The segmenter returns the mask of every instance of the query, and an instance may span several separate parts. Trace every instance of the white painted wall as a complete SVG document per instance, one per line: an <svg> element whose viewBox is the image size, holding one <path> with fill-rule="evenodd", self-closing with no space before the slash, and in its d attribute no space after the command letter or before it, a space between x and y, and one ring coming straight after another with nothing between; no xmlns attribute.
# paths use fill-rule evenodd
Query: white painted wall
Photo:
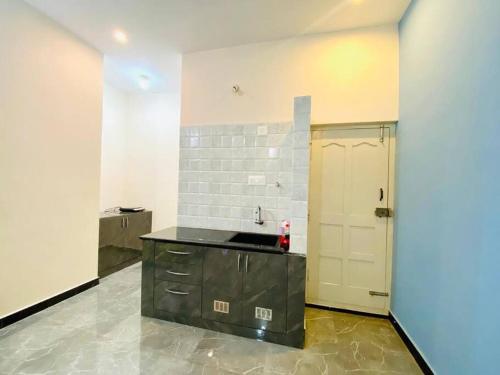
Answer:
<svg viewBox="0 0 500 375"><path fill-rule="evenodd" d="M0 316L5 316L86 282L97 277L99 186L102 88L101 83L102 58L99 53L21 1L0 1L0 231Z"/></svg>
<svg viewBox="0 0 500 375"><path fill-rule="evenodd" d="M211 124L225 124L288 121L293 118L293 98L297 96L312 96L312 123L333 123L396 120L398 116L398 33L396 24L348 31L312 35L283 40L187 54L183 56L182 81L182 103L181 122L183 126ZM231 89L234 84L239 84L242 95L234 95Z"/></svg>
<svg viewBox="0 0 500 375"><path fill-rule="evenodd" d="M125 92L105 83L103 93L102 137L101 164L101 187L100 204L101 210L112 207L123 205L126 196L125 181L125 176L127 172L126 163L126 157L127 139L126 135L128 118L127 114L129 98L128 94Z"/></svg>
<svg viewBox="0 0 500 375"><path fill-rule="evenodd" d="M143 206L153 211L153 231L177 224L178 167L180 112L180 93L139 93L122 91L106 83L104 90L101 195L101 210L116 206Z"/></svg>
<svg viewBox="0 0 500 375"><path fill-rule="evenodd" d="M178 175L179 141L180 113L180 94L135 94L130 97L127 152L127 167L128 171L126 185L126 205L142 205L153 210L153 231L176 225L177 209Z"/></svg>

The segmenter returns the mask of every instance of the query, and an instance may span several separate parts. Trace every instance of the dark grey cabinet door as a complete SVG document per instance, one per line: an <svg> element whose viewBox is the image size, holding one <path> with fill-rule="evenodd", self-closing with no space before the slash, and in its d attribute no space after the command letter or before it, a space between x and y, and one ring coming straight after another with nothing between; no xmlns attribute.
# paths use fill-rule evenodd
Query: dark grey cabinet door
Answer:
<svg viewBox="0 0 500 375"><path fill-rule="evenodd" d="M252 253L249 252L244 254L243 293L243 324L248 327L279 332L285 332L286 328L287 284L287 257L282 255L276 254Z"/></svg>
<svg viewBox="0 0 500 375"><path fill-rule="evenodd" d="M241 298L242 288L242 262L244 254L237 251L223 249L211 248L206 250L203 266L203 291L202 318L228 323L241 324L242 320L242 302Z"/></svg>
<svg viewBox="0 0 500 375"><path fill-rule="evenodd" d="M152 213L149 211L144 212L134 213L126 216L125 240L124 247L137 250L142 250L142 240L138 237L151 232L152 220Z"/></svg>
<svg viewBox="0 0 500 375"><path fill-rule="evenodd" d="M123 217L119 216L112 217L101 218L99 221L99 248L107 247L110 246L120 248L124 246L124 233L125 229L123 225Z"/></svg>

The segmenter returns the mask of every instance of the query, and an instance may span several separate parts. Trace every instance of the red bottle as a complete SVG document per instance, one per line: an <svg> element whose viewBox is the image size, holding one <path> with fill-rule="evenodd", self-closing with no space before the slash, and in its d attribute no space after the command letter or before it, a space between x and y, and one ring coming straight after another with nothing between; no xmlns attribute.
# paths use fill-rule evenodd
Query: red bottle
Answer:
<svg viewBox="0 0 500 375"><path fill-rule="evenodd" d="M279 240L280 246L283 250L288 251L290 246L290 222L284 219L281 223L279 231Z"/></svg>

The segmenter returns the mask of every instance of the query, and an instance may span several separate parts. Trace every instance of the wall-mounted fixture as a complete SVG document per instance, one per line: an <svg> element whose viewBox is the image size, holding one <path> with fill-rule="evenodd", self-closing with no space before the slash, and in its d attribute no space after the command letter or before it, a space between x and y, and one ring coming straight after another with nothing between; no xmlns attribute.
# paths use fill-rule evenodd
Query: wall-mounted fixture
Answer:
<svg viewBox="0 0 500 375"><path fill-rule="evenodd" d="M255 224L262 225L263 225L264 221L262 220L261 213L261 207L259 206L257 206L254 212L254 220Z"/></svg>
<svg viewBox="0 0 500 375"><path fill-rule="evenodd" d="M240 93L240 89L239 85L236 84L232 86L232 90L234 94L238 94Z"/></svg>
<svg viewBox="0 0 500 375"><path fill-rule="evenodd" d="M113 32L113 36L115 40L121 44L126 44L128 41L128 37L126 33L124 31L119 29L115 29Z"/></svg>

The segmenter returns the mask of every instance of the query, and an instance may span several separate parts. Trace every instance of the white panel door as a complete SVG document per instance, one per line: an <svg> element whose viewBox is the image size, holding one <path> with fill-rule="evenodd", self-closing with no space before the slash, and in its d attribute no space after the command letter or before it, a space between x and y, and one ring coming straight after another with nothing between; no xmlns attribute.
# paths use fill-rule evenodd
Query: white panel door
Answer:
<svg viewBox="0 0 500 375"><path fill-rule="evenodd" d="M311 159L310 208L307 299L309 303L361 311L386 313L388 297L370 295L370 291L386 292L387 223L389 219L375 216L375 207L388 207L389 143L387 135L382 143L380 139L380 129L374 128L365 129L338 129L315 131L313 135Z"/></svg>

